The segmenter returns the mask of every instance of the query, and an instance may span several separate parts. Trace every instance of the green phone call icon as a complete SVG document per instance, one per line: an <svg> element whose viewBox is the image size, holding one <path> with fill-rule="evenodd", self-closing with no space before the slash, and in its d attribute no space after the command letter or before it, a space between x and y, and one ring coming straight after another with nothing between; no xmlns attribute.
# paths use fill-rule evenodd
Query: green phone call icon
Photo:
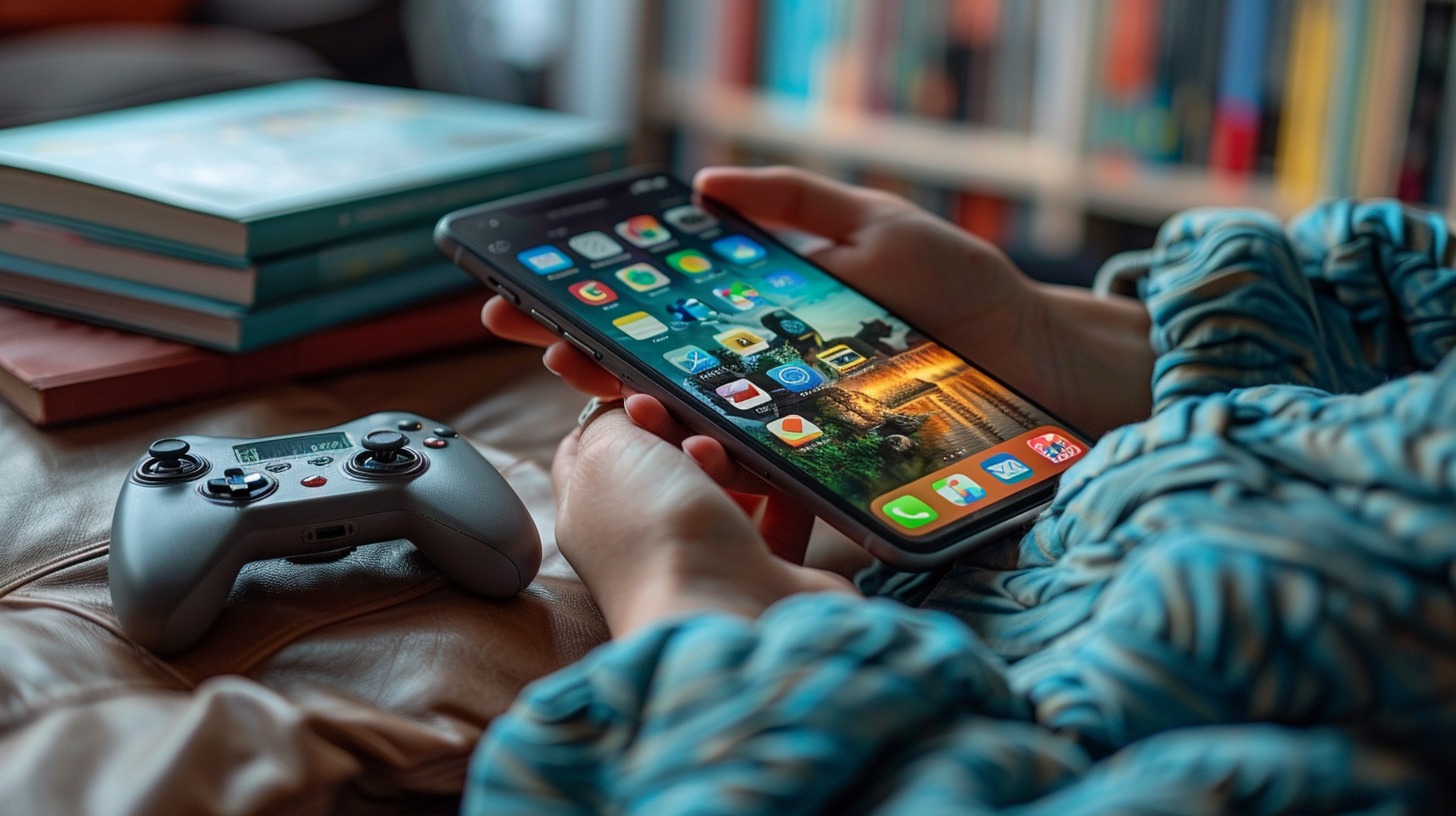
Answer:
<svg viewBox="0 0 1456 816"><path fill-rule="evenodd" d="M890 501L883 505L882 510L888 517L907 529L914 529L933 522L939 518L935 510L923 501L912 495L904 495Z"/></svg>

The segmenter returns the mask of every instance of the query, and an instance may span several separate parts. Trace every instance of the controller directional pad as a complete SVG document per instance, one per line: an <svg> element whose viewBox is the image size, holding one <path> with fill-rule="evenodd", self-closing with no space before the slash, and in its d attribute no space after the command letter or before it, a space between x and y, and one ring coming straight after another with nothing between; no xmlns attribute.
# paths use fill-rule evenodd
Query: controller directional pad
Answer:
<svg viewBox="0 0 1456 816"><path fill-rule="evenodd" d="M226 468L222 478L209 479L203 487L203 492L211 498L238 501L246 501L262 497L276 488L277 482L264 474L255 472L247 474L242 468Z"/></svg>

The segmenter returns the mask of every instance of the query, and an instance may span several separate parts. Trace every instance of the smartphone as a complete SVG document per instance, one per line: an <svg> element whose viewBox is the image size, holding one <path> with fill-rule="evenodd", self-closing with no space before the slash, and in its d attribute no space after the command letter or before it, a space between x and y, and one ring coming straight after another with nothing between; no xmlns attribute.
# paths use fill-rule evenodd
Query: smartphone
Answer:
<svg viewBox="0 0 1456 816"><path fill-rule="evenodd" d="M1029 519L1050 501L1060 474L1087 452L1086 438L1012 388L778 241L773 235L657 168L628 170L462 210L443 217L435 230L436 243L447 256L638 391L656 396L685 426L720 440L735 459L772 485L801 499L811 510L893 567L911 570L933 569Z"/></svg>

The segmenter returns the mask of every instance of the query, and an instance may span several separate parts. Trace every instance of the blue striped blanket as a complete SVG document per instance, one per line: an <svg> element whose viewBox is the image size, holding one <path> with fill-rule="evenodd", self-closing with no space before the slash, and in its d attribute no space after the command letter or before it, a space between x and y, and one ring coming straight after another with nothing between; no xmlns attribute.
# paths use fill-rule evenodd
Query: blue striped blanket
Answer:
<svg viewBox="0 0 1456 816"><path fill-rule="evenodd" d="M471 768L466 813L991 813L1456 813L1456 341L1456 278L1447 226L1441 219L1387 202L1324 203L1285 226L1258 212L1199 210L1172 218L1151 250L1109 265L1108 279L1135 291L1149 308L1156 360L1153 417L1109 433L1066 475L1055 502L997 569L969 559L950 571L922 610L887 600L818 595L783 600L756 621L708 613L669 621L598 649L585 660L532 685L485 736Z"/></svg>

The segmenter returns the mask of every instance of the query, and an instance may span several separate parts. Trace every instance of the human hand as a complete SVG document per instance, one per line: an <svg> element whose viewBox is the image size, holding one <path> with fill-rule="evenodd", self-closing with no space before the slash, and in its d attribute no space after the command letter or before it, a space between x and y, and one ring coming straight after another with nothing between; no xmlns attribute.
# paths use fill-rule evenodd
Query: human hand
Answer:
<svg viewBox="0 0 1456 816"><path fill-rule="evenodd" d="M558 500L557 541L561 551L588 587L616 637L665 617L695 610L714 609L754 617L779 599L801 592L854 590L838 575L797 565L773 555L745 512L690 458L652 430L667 432L661 404L640 394L627 400L625 409L607 411L563 440L551 469Z"/></svg>

